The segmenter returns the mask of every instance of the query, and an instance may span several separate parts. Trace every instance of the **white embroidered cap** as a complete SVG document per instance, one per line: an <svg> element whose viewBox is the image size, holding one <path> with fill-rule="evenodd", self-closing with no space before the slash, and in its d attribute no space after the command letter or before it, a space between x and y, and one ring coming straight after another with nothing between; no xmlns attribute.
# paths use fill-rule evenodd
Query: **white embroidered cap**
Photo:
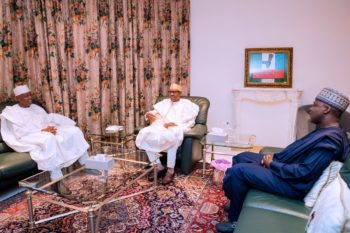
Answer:
<svg viewBox="0 0 350 233"><path fill-rule="evenodd" d="M321 90L321 92L317 95L316 99L317 99L329 105L334 108L340 110L338 111L344 112L347 108L348 107L350 102L349 98L333 89L329 88L325 88Z"/></svg>
<svg viewBox="0 0 350 233"><path fill-rule="evenodd" d="M27 85L18 85L20 86L16 86L13 90L15 95L16 96L26 93L30 92L30 90Z"/></svg>

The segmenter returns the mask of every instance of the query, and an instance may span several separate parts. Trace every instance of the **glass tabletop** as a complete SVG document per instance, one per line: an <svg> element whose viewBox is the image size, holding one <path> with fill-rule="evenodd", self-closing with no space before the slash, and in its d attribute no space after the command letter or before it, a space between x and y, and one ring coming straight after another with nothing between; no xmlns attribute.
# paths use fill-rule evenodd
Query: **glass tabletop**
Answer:
<svg viewBox="0 0 350 233"><path fill-rule="evenodd" d="M218 146L222 147L239 148L246 149L253 148L253 145L247 144L249 143L232 142L218 142L214 141L208 142L209 141L205 142L205 145L210 146Z"/></svg>
<svg viewBox="0 0 350 233"><path fill-rule="evenodd" d="M234 136L228 136L225 140L219 141L213 140L209 140L208 141L207 136L202 143L208 146L213 146L228 147L233 148L250 149L254 147L256 136L252 134L239 134L239 135L232 137Z"/></svg>
<svg viewBox="0 0 350 233"><path fill-rule="evenodd" d="M108 198L115 196L121 195L119 191L123 190L130 184L138 180L151 171L152 167L148 161L147 155L144 151L127 149L125 154L119 154L111 157L114 161L114 166L109 170L104 170L88 169L83 166L72 166L68 169L64 169L64 176L59 180L51 181L49 172L42 172L21 181L19 182L20 186L32 190L36 192L48 194L53 197L59 196L69 200L73 203L78 203L80 207L89 206L103 202ZM154 183L148 182L145 178L144 188L151 187Z"/></svg>

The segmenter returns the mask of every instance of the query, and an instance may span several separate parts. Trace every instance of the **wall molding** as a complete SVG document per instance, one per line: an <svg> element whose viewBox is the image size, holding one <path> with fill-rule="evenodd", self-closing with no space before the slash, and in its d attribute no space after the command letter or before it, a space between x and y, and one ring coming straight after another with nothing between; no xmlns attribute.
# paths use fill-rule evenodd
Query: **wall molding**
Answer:
<svg viewBox="0 0 350 233"><path fill-rule="evenodd" d="M234 126L238 133L242 133L242 127L240 123L242 119L242 114L241 107L244 101L248 100L253 101L257 104L262 103L279 103L287 105L288 109L288 122L286 122L288 125L287 140L288 144L294 142L296 138L296 128L295 128L297 112L301 100L302 90L297 89L269 88L233 88L234 102ZM272 108L274 106L268 106ZM255 112L255 114L260 114L258 113Z"/></svg>

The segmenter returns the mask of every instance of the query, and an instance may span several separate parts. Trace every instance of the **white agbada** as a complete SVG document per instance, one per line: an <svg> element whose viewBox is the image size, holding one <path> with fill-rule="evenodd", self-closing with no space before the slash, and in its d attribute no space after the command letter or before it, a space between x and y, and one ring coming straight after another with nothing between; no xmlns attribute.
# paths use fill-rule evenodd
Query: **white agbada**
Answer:
<svg viewBox="0 0 350 233"><path fill-rule="evenodd" d="M3 111L1 115L1 134L6 144L16 151L21 152L29 152L31 157L38 165L38 169L43 170L52 171L56 169L69 166L82 156L86 156L89 145L84 138L83 134L79 128L75 126L75 122L67 117L57 114L52 113L50 114L46 113L44 109L35 104L31 104L30 107L24 108L17 104L13 106L7 106ZM49 126L56 126L57 130L56 135L41 130Z"/></svg>
<svg viewBox="0 0 350 233"><path fill-rule="evenodd" d="M177 102L173 102L169 99L166 99L154 105L154 110L150 112L161 116L149 126L142 129L137 136L135 144L136 143L137 147L146 150L151 162L155 161L159 164L161 162L157 159L154 154L159 152L166 151L168 152L168 167L174 168L177 148L182 144L184 133L194 126L196 116L198 115L199 109L198 105L186 99L181 99ZM165 128L163 124L169 122L173 122L177 124L177 126Z"/></svg>

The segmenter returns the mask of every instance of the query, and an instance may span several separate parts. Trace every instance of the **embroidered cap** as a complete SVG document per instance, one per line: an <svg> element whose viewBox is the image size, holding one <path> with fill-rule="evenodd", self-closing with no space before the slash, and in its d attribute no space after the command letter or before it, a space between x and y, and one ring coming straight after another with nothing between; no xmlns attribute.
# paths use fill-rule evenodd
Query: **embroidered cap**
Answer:
<svg viewBox="0 0 350 233"><path fill-rule="evenodd" d="M333 89L329 88L325 88L321 90L321 92L317 95L316 99L317 99L329 105L342 112L344 112L347 108L348 107L350 102L349 98Z"/></svg>
<svg viewBox="0 0 350 233"><path fill-rule="evenodd" d="M169 89L171 91L177 91L182 92L182 87L179 85L175 83L172 83Z"/></svg>
<svg viewBox="0 0 350 233"><path fill-rule="evenodd" d="M16 96L26 93L30 92L30 90L27 85L18 85L20 86L16 86L13 90L15 95Z"/></svg>

